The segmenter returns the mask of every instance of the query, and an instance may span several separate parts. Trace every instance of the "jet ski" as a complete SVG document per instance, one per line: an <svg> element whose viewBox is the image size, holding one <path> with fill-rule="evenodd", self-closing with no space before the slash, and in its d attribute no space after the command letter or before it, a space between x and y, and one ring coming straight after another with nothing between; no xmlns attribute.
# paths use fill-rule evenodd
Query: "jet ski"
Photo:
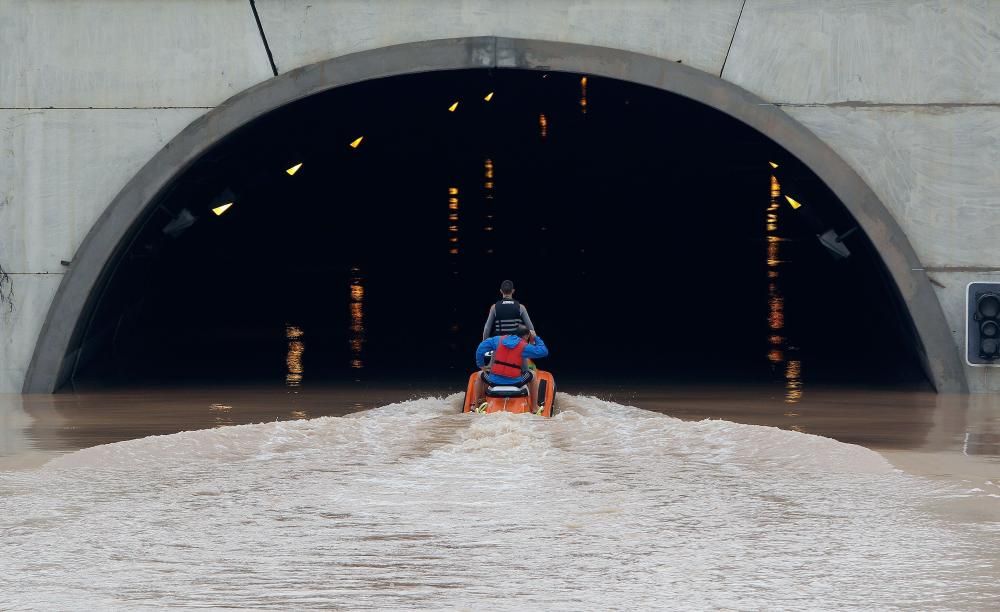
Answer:
<svg viewBox="0 0 1000 612"><path fill-rule="evenodd" d="M484 378L481 385L483 396L476 397L475 388L476 378L485 375L480 371L475 372L469 377L463 411L484 414L499 412L522 413L529 413L546 417L553 416L556 389L553 375L545 370L528 370L537 382L537 393L533 393L529 381L516 385L493 385Z"/></svg>

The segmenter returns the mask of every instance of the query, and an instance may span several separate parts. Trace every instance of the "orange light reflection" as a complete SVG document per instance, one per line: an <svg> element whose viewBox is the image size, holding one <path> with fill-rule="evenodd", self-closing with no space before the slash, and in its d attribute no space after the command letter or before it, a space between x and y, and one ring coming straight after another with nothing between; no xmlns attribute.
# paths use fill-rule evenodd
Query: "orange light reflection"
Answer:
<svg viewBox="0 0 1000 612"><path fill-rule="evenodd" d="M364 316L364 300L365 292L359 268L355 267L351 269L354 274L350 280L349 291L350 298L349 311L350 317L349 334L349 344L352 354L351 369L363 369L362 353L365 339Z"/></svg>
<svg viewBox="0 0 1000 612"><path fill-rule="evenodd" d="M774 371L782 364L785 365L780 371L784 381L786 403L798 403L802 397L801 361L788 358L789 347L787 337L779 332L783 330L785 325L785 299L779 284L779 269L783 262L781 258L781 245L784 239L774 234L778 231L781 196L781 185L773 174L770 178L770 201L765 215L766 255L768 286L768 325L772 332L768 339L769 347L767 357ZM798 416L798 413L786 412L785 416ZM778 166L771 162L773 169Z"/></svg>
<svg viewBox="0 0 1000 612"><path fill-rule="evenodd" d="M304 352L304 333L302 329L286 323L286 340L288 340L288 347L286 357L286 386L291 387L300 387L302 382L304 370L302 357Z"/></svg>

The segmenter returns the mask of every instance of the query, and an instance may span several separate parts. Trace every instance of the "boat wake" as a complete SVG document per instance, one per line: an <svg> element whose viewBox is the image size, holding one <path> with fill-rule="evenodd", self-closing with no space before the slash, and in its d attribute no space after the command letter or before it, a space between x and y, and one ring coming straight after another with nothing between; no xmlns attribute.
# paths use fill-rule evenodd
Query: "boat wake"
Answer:
<svg viewBox="0 0 1000 612"><path fill-rule="evenodd" d="M500 413L486 416L460 414L461 396L412 400L346 416L236 426L151 437L86 449L57 458L39 470L0 473L0 529L4 535L0 572L9 586L0 592L0 608L144 607L149 606L488 608L742 608L751 607L982 608L991 602L995 572L985 540L940 520L922 506L949 492L893 469L878 453L809 434L715 420L689 422L593 398L559 394L557 415L550 419Z"/></svg>

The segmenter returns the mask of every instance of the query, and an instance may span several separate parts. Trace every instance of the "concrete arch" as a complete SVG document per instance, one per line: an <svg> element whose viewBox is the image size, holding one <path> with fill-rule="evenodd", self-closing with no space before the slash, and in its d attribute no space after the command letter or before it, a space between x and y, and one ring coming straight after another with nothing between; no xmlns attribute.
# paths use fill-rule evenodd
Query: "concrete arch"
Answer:
<svg viewBox="0 0 1000 612"><path fill-rule="evenodd" d="M443 70L478 68L506 68L576 72L617 79L661 89L707 105L758 130L802 161L835 193L871 239L893 279L916 327L926 372L938 392L961 392L967 389L961 362L938 299L909 241L889 211L855 171L823 141L784 112L747 91L710 74L664 59L621 50L578 44L495 37L476 37L437 40L398 45L338 57L284 73L234 96L188 126L149 161L121 190L84 239L54 298L36 345L23 387L24 393L53 392L65 381L79 351L88 318L123 242L170 182L233 131L260 116L292 102L340 86L384 77Z"/></svg>

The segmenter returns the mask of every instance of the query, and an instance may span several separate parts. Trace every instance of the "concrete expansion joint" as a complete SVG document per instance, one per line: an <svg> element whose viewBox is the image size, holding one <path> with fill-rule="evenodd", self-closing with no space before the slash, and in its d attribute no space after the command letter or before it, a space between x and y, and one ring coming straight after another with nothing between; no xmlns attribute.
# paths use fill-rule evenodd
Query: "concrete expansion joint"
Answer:
<svg viewBox="0 0 1000 612"><path fill-rule="evenodd" d="M45 110L175 110L193 109L204 110L210 110L216 108L216 106L115 106L78 106L74 107L70 106L60 107L55 106L35 107L4 107L0 106L0 110L34 111Z"/></svg>
<svg viewBox="0 0 1000 612"><path fill-rule="evenodd" d="M789 102L771 102L767 104L779 107L824 108L835 108L839 107L854 108L898 108L902 109L915 108L938 109L967 108L1000 108L1000 102L935 102L919 103L885 102L853 101L846 101L805 103Z"/></svg>
<svg viewBox="0 0 1000 612"><path fill-rule="evenodd" d="M273 76L278 76L279 73L270 47L254 0L249 0L249 3L267 56Z"/></svg>
<svg viewBox="0 0 1000 612"><path fill-rule="evenodd" d="M959 273L966 272L971 272L975 273L979 272L986 273L993 273L1000 272L1000 267L984 266L928 266L924 269L929 272Z"/></svg>
<svg viewBox="0 0 1000 612"><path fill-rule="evenodd" d="M726 51L726 54L719 73L719 77L722 78L724 73L727 61L731 51L736 34L738 30L744 9L746 5L746 0L743 0L737 19L736 23L734 26L730 41Z"/></svg>

